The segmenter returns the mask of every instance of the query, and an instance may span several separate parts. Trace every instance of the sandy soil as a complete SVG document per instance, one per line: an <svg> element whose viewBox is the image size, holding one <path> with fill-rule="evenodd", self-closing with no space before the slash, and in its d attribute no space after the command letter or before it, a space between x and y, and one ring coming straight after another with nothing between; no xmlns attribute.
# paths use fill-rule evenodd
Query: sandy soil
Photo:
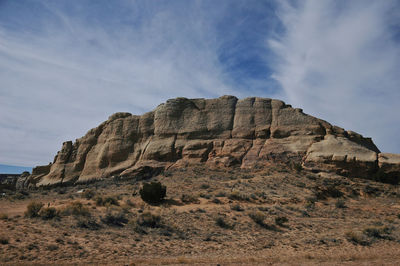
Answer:
<svg viewBox="0 0 400 266"><path fill-rule="evenodd" d="M397 186L360 179L351 179L331 174L292 170L283 165L275 165L263 170L213 170L201 167L184 170L172 170L152 179L159 181L167 187L167 200L157 207L143 202L138 193L144 181L111 179L70 187L59 187L46 190L40 189L23 193L10 193L0 200L0 265L94 264L99 265L178 265L183 264L206 265L308 265L312 264L337 265L400 265L400 190ZM57 212L54 217L45 219L43 212L39 217L29 218L24 213L32 201L44 203L42 209L54 207ZM108 198L114 199L106 203L100 203Z"/></svg>

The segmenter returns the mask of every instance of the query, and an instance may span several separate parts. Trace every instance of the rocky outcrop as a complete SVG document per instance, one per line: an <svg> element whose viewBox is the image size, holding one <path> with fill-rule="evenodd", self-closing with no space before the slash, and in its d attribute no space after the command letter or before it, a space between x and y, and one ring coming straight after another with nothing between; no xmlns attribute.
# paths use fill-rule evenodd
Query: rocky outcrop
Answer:
<svg viewBox="0 0 400 266"><path fill-rule="evenodd" d="M397 155L381 155L371 139L365 138L355 132L347 131L322 120L303 113L301 109L293 108L281 101L267 98L248 98L240 100L232 96L224 96L216 99L194 99L178 98L169 100L152 111L140 116L123 113L117 113L73 143L69 141L64 143L51 165L35 167L25 183L34 186L50 185L64 183L85 182L95 179L105 178L115 175L126 177L139 175L144 176L169 167L185 167L199 163L206 164L210 167L229 167L236 166L244 168L264 167L274 162L293 162L300 163L311 169L321 171L333 171L343 174L368 178L381 168L399 175L399 161Z"/></svg>

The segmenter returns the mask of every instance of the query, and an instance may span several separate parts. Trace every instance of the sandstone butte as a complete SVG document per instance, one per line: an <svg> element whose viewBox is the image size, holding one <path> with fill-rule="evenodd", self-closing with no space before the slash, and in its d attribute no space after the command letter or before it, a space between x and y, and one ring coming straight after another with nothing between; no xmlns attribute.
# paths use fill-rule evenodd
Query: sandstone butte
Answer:
<svg viewBox="0 0 400 266"><path fill-rule="evenodd" d="M314 171L332 171L338 174L371 179L378 176L397 184L400 178L400 154L381 153L370 138L366 138L357 133L334 126L325 121L306 114L300 109L292 107L279 100L253 97L240 100L233 96L223 96L216 99L198 99L176 98L159 105L156 109L140 116L127 113L115 113L99 126L88 131L86 135L74 142L70 141L64 142L61 149L49 165L35 167L30 176L24 176L18 180L17 187L28 187L78 183L116 176L123 178L145 178L169 168L182 168L197 164L204 164L210 167L235 167L259 169L275 163L300 164L306 169Z"/></svg>

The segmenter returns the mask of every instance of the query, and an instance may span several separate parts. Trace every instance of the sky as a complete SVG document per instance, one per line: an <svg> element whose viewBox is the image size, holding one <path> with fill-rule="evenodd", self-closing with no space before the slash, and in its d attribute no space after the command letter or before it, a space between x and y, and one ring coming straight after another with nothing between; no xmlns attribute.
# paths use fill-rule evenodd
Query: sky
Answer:
<svg viewBox="0 0 400 266"><path fill-rule="evenodd" d="M251 96L277 98L331 123L372 138L382 152L400 153L400 1L338 0L305 0L301 1L249 0L189 1L185 0L163 1L106 0L56 1L34 0L0 0L0 164L30 167L50 163L64 141L77 139L116 112L145 113L170 98L180 97L197 98L213 98L228 94L243 98Z"/></svg>

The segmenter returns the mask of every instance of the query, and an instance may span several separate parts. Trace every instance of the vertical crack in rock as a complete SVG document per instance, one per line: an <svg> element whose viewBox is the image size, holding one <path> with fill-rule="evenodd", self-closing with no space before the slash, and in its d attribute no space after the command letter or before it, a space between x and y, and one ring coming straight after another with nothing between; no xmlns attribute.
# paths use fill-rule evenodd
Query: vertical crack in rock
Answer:
<svg viewBox="0 0 400 266"><path fill-rule="evenodd" d="M235 118L236 114L236 110L237 106L238 98L234 97L235 99L234 98L233 114L231 117L230 124L229 122L229 127L228 127L230 130L230 137L228 138L232 138L232 133L234 125Z"/></svg>

